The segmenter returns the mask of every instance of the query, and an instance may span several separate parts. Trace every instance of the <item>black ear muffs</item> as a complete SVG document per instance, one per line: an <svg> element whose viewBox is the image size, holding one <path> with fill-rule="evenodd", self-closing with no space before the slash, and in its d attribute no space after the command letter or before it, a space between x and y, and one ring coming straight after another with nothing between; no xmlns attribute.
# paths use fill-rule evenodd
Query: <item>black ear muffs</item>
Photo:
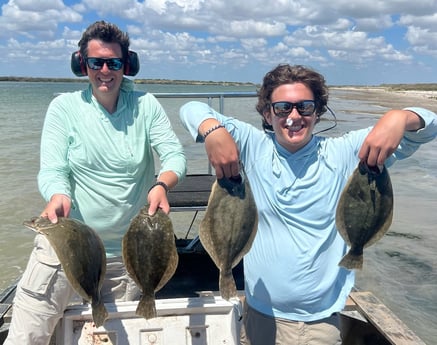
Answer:
<svg viewBox="0 0 437 345"><path fill-rule="evenodd" d="M86 63L82 57L79 51L77 51L71 54L71 69L75 75L79 77L86 76L87 72Z"/></svg>
<svg viewBox="0 0 437 345"><path fill-rule="evenodd" d="M134 76L139 72L140 66L140 65L137 53L133 51L129 51L128 54L127 63L125 63L124 68L124 74L128 76Z"/></svg>
<svg viewBox="0 0 437 345"><path fill-rule="evenodd" d="M79 77L86 76L87 74L86 61L81 55L79 51L77 51L71 54L71 69L74 74ZM128 51L128 56L127 60L124 65L124 74L128 76L135 76L139 72L140 66L138 56L136 52L132 51Z"/></svg>

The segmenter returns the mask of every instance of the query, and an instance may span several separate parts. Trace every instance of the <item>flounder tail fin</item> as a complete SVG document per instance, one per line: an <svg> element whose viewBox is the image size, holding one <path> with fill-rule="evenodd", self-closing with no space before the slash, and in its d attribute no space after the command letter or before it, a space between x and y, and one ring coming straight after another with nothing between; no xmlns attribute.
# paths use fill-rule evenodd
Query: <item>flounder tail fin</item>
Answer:
<svg viewBox="0 0 437 345"><path fill-rule="evenodd" d="M104 304L101 300L97 302L92 304L92 312L93 320L97 328L103 325L108 316L108 313Z"/></svg>
<svg viewBox="0 0 437 345"><path fill-rule="evenodd" d="M220 292L222 298L229 301L230 299L238 296L235 281L232 274L232 273L231 269L229 272L220 272L219 284L219 288Z"/></svg>
<svg viewBox="0 0 437 345"><path fill-rule="evenodd" d="M137 306L136 313L136 315L144 317L145 319L149 319L154 318L157 316L156 309L155 300L154 296L147 296L143 295L140 300Z"/></svg>
<svg viewBox="0 0 437 345"><path fill-rule="evenodd" d="M363 255L355 255L353 254L349 251L341 260L338 265L346 268L350 270L355 269L362 269L363 265Z"/></svg>

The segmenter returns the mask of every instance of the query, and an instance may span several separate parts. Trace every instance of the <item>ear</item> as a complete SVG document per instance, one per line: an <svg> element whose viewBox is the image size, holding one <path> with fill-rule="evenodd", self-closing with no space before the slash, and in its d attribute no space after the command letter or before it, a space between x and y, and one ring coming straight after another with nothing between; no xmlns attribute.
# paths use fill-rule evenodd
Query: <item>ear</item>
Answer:
<svg viewBox="0 0 437 345"><path fill-rule="evenodd" d="M86 63L82 56L81 57L80 51L77 51L71 54L71 69L75 75L79 77L86 76L87 72Z"/></svg>
<svg viewBox="0 0 437 345"><path fill-rule="evenodd" d="M139 72L140 66L138 55L137 53L133 51L129 51L128 54L127 60L124 67L124 74L128 76L134 76Z"/></svg>
<svg viewBox="0 0 437 345"><path fill-rule="evenodd" d="M270 125L272 125L272 113L270 109L270 106L268 109L263 112L263 116L266 122Z"/></svg>

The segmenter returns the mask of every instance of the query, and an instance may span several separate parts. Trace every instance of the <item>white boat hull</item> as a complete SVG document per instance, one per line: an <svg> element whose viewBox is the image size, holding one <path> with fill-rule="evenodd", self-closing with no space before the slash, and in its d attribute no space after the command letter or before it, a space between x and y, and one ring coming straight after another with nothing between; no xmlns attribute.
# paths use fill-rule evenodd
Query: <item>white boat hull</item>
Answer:
<svg viewBox="0 0 437 345"><path fill-rule="evenodd" d="M195 297L156 300L157 317L148 320L135 314L137 302L122 302L111 304L105 304L109 314L108 318L103 326L97 328L93 325L91 308L87 305L73 306L67 309L62 320L58 325L56 331L56 344L68 344L89 345L93 344L118 345L128 344L133 345L197 345L205 344L212 345L239 345L239 337L242 307L239 300L232 303L210 293Z"/></svg>

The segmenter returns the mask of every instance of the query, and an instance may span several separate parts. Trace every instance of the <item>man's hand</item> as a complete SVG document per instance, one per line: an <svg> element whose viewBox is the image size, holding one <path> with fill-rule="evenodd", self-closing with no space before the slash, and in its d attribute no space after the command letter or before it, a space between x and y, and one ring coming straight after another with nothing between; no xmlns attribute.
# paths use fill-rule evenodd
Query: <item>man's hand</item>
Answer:
<svg viewBox="0 0 437 345"><path fill-rule="evenodd" d="M398 147L404 135L404 131L415 131L423 127L424 125L422 118L413 112L404 110L391 110L384 114L367 136L359 152L359 156L360 160L366 162L368 166L383 165L385 161Z"/></svg>
<svg viewBox="0 0 437 345"><path fill-rule="evenodd" d="M52 223L57 223L59 217L68 217L70 213L71 207L71 201L70 197L64 194L54 194L51 198L42 212L40 216L44 217L48 217Z"/></svg>
<svg viewBox="0 0 437 345"><path fill-rule="evenodd" d="M230 177L239 175L239 151L233 138L225 128L220 128L210 133L205 139L205 148L209 160L216 172L216 175L218 179L225 177L230 178ZM203 134L209 129L217 125L218 121L214 119L208 119L203 122L199 128L199 132Z"/></svg>

